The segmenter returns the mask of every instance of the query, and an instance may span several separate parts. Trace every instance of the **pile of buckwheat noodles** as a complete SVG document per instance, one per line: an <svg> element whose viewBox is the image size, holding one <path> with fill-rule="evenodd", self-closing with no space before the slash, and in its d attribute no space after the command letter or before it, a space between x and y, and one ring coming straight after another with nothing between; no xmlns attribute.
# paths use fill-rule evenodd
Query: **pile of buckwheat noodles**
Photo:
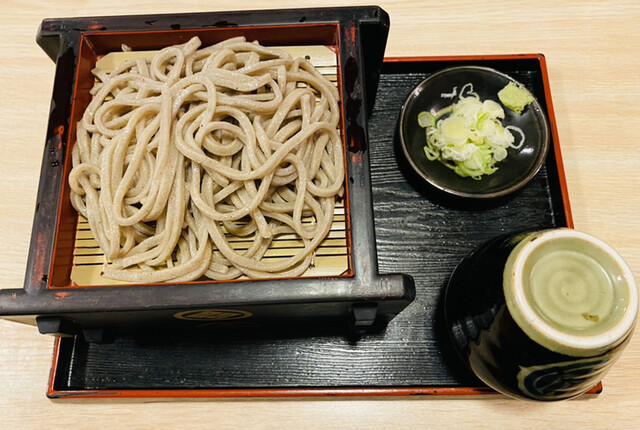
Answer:
<svg viewBox="0 0 640 430"><path fill-rule="evenodd" d="M133 282L189 281L204 277L225 281L244 275L252 278L298 276L310 266L316 246L329 234L337 197L341 195L344 176L343 150L338 129L339 114L337 89L305 59L292 59L288 53L235 38L198 50L201 42L196 36L185 44L167 47L152 58L127 61L110 73L97 69L92 70L98 81L92 90L93 98L77 127L77 141L73 149L73 167L69 177L72 204L88 221L94 237L110 263L103 266L104 277ZM282 259L262 258L275 237L294 233L304 244L295 255ZM236 252L227 238L228 234L248 240L248 249ZM311 217L312 223L302 223L302 217Z"/></svg>

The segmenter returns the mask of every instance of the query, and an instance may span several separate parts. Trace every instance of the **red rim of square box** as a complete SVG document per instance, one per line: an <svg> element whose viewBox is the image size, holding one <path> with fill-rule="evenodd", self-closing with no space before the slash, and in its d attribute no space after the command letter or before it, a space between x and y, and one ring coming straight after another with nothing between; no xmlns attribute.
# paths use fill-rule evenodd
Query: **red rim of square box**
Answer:
<svg viewBox="0 0 640 430"><path fill-rule="evenodd" d="M281 36L285 30L294 30L299 29L305 33L313 33L314 37L332 42L326 46L339 53L340 48L338 35L340 31L340 23L319 23L315 24L253 26L249 28L241 27L206 29L182 29L169 32L162 30L148 31L119 31L81 34L70 119L69 127L67 133L68 147L72 148L75 143L75 133L76 125L89 102L89 93L94 81L90 71L102 52L117 52L120 48L122 41L133 35L144 40L137 41L135 50L147 50L154 49L159 45L167 45L178 42L183 43L195 34L200 36L204 46L232 37L243 35L250 40L267 40L266 34L273 37L269 44L286 43L286 37ZM56 232L47 285L48 289L62 290L78 288L98 288L106 286L101 284L80 286L73 283L70 275L73 264L73 245L75 233L75 210L71 207L69 194L70 188L68 181L64 181L59 196L59 211L56 223ZM351 255L351 234L345 234L348 265L344 273L332 277L348 278L354 276ZM350 231L349 200L349 184L346 180L344 197L346 233ZM185 285L205 283L209 284L243 282L236 279L227 281L204 280L189 281L179 283ZM71 157L68 153L63 162L63 177L67 178L71 169ZM151 282L143 284L127 283L115 287L133 287L155 285L167 285L172 283ZM341 136L345 136L345 117L341 109ZM345 169L346 174L346 145L343 145ZM340 72L338 74L338 88L342 85ZM286 280L290 278L283 277L278 279ZM62 127L60 134L65 133Z"/></svg>

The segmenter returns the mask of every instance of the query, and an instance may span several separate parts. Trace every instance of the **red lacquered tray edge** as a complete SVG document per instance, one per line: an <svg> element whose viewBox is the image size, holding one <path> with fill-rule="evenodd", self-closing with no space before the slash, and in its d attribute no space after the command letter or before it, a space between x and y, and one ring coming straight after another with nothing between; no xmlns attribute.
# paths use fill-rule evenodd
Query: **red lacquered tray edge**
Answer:
<svg viewBox="0 0 640 430"><path fill-rule="evenodd" d="M51 399L88 398L239 398L247 397L264 398L341 396L348 397L395 396L475 396L500 395L490 387L415 387L343 388L267 388L245 389L166 389L162 390L148 389L98 390L56 390L54 386L61 338L57 338L54 344L53 360L46 395ZM599 394L602 390L602 383L599 383L586 394L589 395Z"/></svg>

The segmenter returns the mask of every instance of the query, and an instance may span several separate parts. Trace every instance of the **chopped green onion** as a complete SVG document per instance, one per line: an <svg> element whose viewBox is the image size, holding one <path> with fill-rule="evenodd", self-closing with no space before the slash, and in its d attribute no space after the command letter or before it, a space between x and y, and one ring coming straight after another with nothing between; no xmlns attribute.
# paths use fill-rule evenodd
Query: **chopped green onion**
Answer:
<svg viewBox="0 0 640 430"><path fill-rule="evenodd" d="M433 115L431 115L431 113L425 111L420 113L418 116L418 122L420 126L421 127L425 128L427 127L431 127L435 126L435 119Z"/></svg>
<svg viewBox="0 0 640 430"><path fill-rule="evenodd" d="M504 127L500 120L506 116L500 104L492 100L481 101L478 94L474 92L472 84L468 83L462 87L457 102L433 114L429 112L419 112L417 124L426 129L426 144L424 148L425 155L429 161L438 160L462 177L469 177L478 180L484 175L490 175L497 171L496 164L508 156L507 148L520 149L526 137L520 128L510 125ZM515 139L512 130L520 136L518 144L514 144Z"/></svg>

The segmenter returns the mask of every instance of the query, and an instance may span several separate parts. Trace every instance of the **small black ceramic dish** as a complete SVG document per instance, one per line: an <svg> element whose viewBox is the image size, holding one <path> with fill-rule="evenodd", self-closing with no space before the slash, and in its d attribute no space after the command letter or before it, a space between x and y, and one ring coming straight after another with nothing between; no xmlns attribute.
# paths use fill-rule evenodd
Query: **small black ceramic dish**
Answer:
<svg viewBox="0 0 640 430"><path fill-rule="evenodd" d="M501 197L520 189L534 177L544 162L548 149L550 138L548 120L536 98L519 114L502 104L498 97L498 92L512 82L520 86L518 82L507 75L490 68L474 66L461 66L442 70L428 77L413 90L402 107L399 126L400 144L411 168L428 184L445 193L459 197L481 199ZM459 94L465 85L470 83L481 101L492 100L500 104L504 111L505 117L501 121L503 126L514 126L522 130L525 137L524 144L519 149L509 148L507 157L495 165L499 169L490 175L482 175L480 179L460 176L440 161L427 159L424 149L426 142L426 130L418 124L418 114L425 111L433 115L458 101ZM514 134L516 144L521 137Z"/></svg>

